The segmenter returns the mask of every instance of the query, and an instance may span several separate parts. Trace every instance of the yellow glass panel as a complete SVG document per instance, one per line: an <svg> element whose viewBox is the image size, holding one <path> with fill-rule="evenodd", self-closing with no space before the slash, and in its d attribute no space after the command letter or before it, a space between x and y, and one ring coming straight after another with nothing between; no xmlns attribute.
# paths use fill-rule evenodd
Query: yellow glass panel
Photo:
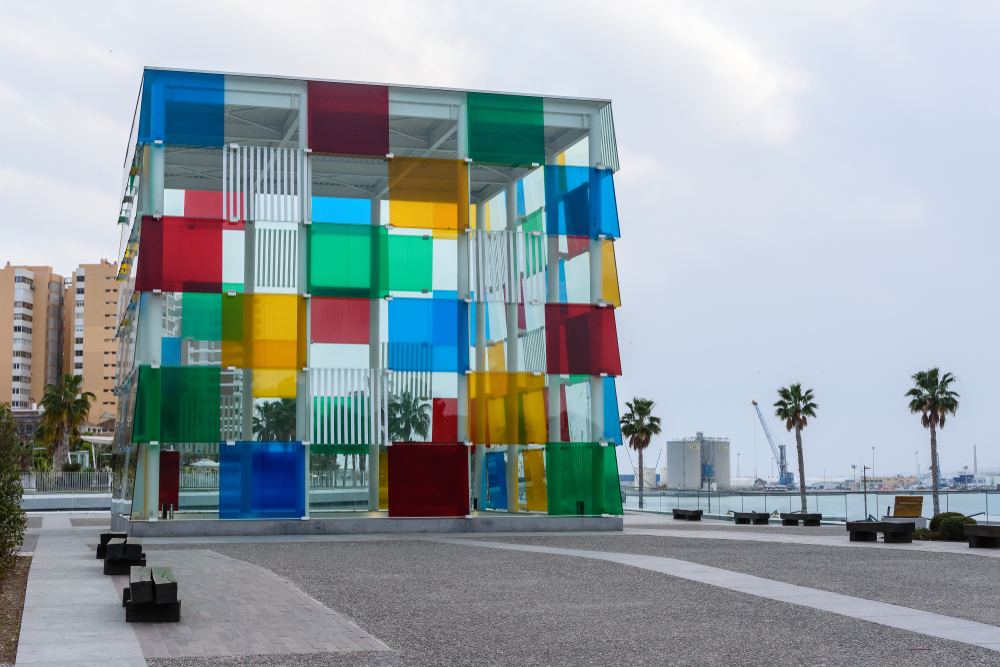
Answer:
<svg viewBox="0 0 1000 667"><path fill-rule="evenodd" d="M525 477L526 498L527 502L526 509L530 511L547 512L547 496L543 450L539 449L523 450L522 454Z"/></svg>
<svg viewBox="0 0 1000 667"><path fill-rule="evenodd" d="M545 376L528 373L499 373L477 372L470 375L469 389L470 429L474 444L494 445L503 444L526 444L546 442L545 394Z"/></svg>
<svg viewBox="0 0 1000 667"><path fill-rule="evenodd" d="M602 247L602 274L603 276L602 297L604 301L612 303L616 308L621 307L620 295L614 249L614 243L608 239L604 239Z"/></svg>
<svg viewBox="0 0 1000 667"><path fill-rule="evenodd" d="M388 456L387 452L379 452L379 510L388 510Z"/></svg>
<svg viewBox="0 0 1000 667"><path fill-rule="evenodd" d="M506 370L505 353L505 341L502 340L487 344L486 348L487 356L487 370L494 372L502 372Z"/></svg>
<svg viewBox="0 0 1000 667"><path fill-rule="evenodd" d="M450 230L434 229L432 232L432 238L440 240L453 240L457 241L458 235L458 231L454 230Z"/></svg>
<svg viewBox="0 0 1000 667"><path fill-rule="evenodd" d="M394 227L409 228L463 230L468 227L468 165L463 161L439 160L401 157L391 159L389 163L389 182L390 222Z"/></svg>
<svg viewBox="0 0 1000 667"><path fill-rule="evenodd" d="M224 297L223 306L222 367L279 369L300 368L306 366L305 299L295 295L266 294L239 294L233 297Z"/></svg>
<svg viewBox="0 0 1000 667"><path fill-rule="evenodd" d="M261 370L254 370L253 381L253 396L269 398L296 398L296 371L292 369L265 369Z"/></svg>

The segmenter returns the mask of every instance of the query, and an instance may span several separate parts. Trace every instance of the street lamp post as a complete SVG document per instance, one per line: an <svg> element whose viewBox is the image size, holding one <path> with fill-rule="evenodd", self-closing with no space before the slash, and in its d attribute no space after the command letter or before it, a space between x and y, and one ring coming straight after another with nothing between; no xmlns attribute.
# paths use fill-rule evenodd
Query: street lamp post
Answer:
<svg viewBox="0 0 1000 667"><path fill-rule="evenodd" d="M740 477L740 468L739 464L740 458L740 453L737 453L738 460L737 471L737 477Z"/></svg>
<svg viewBox="0 0 1000 667"><path fill-rule="evenodd" d="M868 469L867 466L863 466L863 480L862 484L864 488L864 497L865 517L865 521L867 521L869 516L867 509L867 485L865 482L865 471Z"/></svg>
<svg viewBox="0 0 1000 667"><path fill-rule="evenodd" d="M872 456L873 464L871 468L873 472L873 477L874 477L875 457L875 446L871 446L872 452Z"/></svg>

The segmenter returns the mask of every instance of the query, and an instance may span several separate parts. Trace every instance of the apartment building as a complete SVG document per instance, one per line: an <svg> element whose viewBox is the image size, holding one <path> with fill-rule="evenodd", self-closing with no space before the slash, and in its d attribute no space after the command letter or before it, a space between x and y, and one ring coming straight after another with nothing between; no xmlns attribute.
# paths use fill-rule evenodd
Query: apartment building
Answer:
<svg viewBox="0 0 1000 667"><path fill-rule="evenodd" d="M114 381L117 362L117 344L115 340L115 330L118 301L117 263L110 263L104 258L98 264L81 264L66 281L65 313L66 331L64 339L63 355L66 371L83 376L83 389L95 395L88 421L95 424L115 417L117 402L114 392Z"/></svg>
<svg viewBox="0 0 1000 667"><path fill-rule="evenodd" d="M0 326L0 369L10 370L7 377L11 378L10 393L0 397L0 401L8 400L14 410L27 410L41 401L46 384L56 382L63 370L62 356L64 280L48 266L12 266L8 261L6 266L0 269L0 322L5 323Z"/></svg>

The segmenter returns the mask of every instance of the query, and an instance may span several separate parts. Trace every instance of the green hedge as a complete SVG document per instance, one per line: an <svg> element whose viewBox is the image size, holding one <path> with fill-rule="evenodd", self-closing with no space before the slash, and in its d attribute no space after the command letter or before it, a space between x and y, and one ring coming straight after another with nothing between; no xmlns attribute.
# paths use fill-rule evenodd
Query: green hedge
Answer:
<svg viewBox="0 0 1000 667"><path fill-rule="evenodd" d="M964 517L963 514L956 512L945 512L936 515L930 520L929 527L930 531L935 533L939 532L942 521L950 517Z"/></svg>
<svg viewBox="0 0 1000 667"><path fill-rule="evenodd" d="M15 562L15 558L20 549L27 525L26 515L21 506L23 490L21 483L20 458L21 460L18 432L8 403L2 403L0 407L0 579L5 578L8 572Z"/></svg>
<svg viewBox="0 0 1000 667"><path fill-rule="evenodd" d="M944 519L940 524L940 533L941 539L948 540L965 540L964 530L964 526L970 524L977 524L977 520L962 515L957 516L951 516Z"/></svg>

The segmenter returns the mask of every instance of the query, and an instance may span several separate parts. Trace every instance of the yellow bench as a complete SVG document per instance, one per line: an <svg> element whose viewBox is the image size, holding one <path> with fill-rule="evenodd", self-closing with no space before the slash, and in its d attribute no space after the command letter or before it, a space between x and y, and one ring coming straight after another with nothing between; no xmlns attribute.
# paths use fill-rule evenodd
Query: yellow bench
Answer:
<svg viewBox="0 0 1000 667"><path fill-rule="evenodd" d="M895 505L893 511L893 517L916 518L922 516L922 510L923 496L897 496L895 499Z"/></svg>

